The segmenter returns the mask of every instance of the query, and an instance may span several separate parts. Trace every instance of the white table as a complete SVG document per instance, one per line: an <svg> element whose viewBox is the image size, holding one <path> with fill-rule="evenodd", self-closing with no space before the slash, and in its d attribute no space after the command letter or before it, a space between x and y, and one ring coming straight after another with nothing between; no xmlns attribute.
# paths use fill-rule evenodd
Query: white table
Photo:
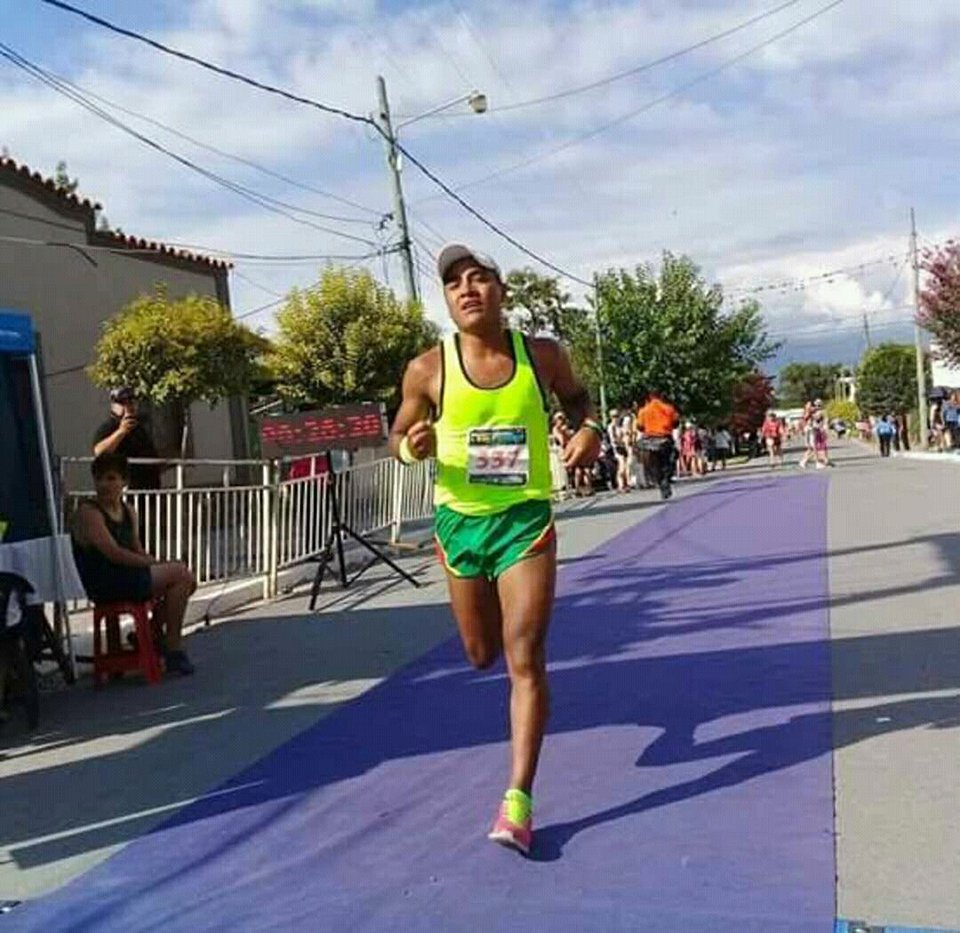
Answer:
<svg viewBox="0 0 960 933"><path fill-rule="evenodd" d="M34 592L31 603L53 603L73 599L86 600L86 594L74 563L70 538L67 534L54 537L46 537L14 542L0 542L0 571L18 574L33 586Z"/></svg>

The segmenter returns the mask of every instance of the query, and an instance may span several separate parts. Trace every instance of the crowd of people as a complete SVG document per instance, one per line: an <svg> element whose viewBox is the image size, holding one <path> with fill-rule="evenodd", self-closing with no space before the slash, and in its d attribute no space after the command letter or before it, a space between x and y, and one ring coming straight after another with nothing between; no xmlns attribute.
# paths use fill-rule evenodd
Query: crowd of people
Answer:
<svg viewBox="0 0 960 933"><path fill-rule="evenodd" d="M804 450L795 464L800 468L824 469L833 465L829 457L829 439L831 431L838 437L846 435L846 424L829 421L822 400L816 399L805 404L801 418L789 422L772 409L767 413L759 429L738 435L725 425L711 427L678 418L668 432L672 449L669 470L671 479L697 478L726 469L731 456L743 455L750 459L765 457L772 470L785 466L784 447L790 439L802 441ZM589 496L599 490L625 492L637 489L653 489L661 484L653 474L647 434L642 424L641 414L644 408L637 404L611 410L605 424L601 455L591 468L580 468L568 475L568 487L578 496ZM884 450L899 442L900 427L891 415L888 428L886 419L877 419L876 433ZM562 412L553 417L552 443L561 450L571 435L571 428ZM960 430L955 434L960 443Z"/></svg>
<svg viewBox="0 0 960 933"><path fill-rule="evenodd" d="M611 409L605 423L600 457L591 468L580 468L568 474L568 486L579 496L588 496L599 490L626 492L635 489L652 489L661 487L660 473L667 469L671 478L700 477L718 470L724 470L735 449L734 435L727 426L707 427L688 420L683 422L670 404L657 397L643 405L636 403L628 407ZM573 433L565 414L559 412L553 415L551 437L554 447L561 451ZM660 467L659 451L670 447L669 462Z"/></svg>
<svg viewBox="0 0 960 933"><path fill-rule="evenodd" d="M930 445L933 449L943 452L960 449L960 391L953 390L941 398L933 400L930 410Z"/></svg>

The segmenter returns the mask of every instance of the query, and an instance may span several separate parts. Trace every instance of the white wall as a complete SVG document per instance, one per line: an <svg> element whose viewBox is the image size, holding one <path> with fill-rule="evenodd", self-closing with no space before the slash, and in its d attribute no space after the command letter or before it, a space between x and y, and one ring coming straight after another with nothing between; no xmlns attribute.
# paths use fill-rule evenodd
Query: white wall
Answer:
<svg viewBox="0 0 960 933"><path fill-rule="evenodd" d="M84 249L88 241L82 213L60 210L2 182L0 171L0 236L71 243L64 246L38 246L0 241L0 306L30 314L40 335L53 442L58 455L81 456L90 454L92 434L110 410L106 393L92 383L83 368L90 363L103 323L130 301L162 281L173 298L192 293L217 297L217 283L214 270L202 266L180 267L132 254ZM230 458L235 454L228 405L225 401L212 412L208 405L194 405L194 455L199 458Z"/></svg>

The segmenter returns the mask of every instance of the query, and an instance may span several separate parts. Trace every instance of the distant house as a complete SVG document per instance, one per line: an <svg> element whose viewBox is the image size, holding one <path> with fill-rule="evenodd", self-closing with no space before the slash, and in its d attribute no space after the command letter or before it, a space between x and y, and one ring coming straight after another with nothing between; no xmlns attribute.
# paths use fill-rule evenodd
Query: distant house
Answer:
<svg viewBox="0 0 960 933"><path fill-rule="evenodd" d="M7 158L0 158L0 307L30 313L40 334L45 387L56 454L64 456L90 455L92 434L108 412L108 394L93 384L84 369L91 361L102 324L129 302L162 282L173 299L192 293L214 297L229 308L228 263L111 231L96 230L99 206L67 192L52 181ZM194 458L225 459L249 456L244 399L233 399L211 410L207 404L195 404L190 412L193 442L191 453ZM151 429L160 450L170 456L178 447L173 414L162 409L149 413Z"/></svg>

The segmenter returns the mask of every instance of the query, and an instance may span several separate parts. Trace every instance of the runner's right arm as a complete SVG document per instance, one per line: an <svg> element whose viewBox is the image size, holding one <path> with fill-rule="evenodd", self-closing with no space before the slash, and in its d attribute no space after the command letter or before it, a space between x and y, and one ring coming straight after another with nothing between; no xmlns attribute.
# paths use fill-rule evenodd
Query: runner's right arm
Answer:
<svg viewBox="0 0 960 933"><path fill-rule="evenodd" d="M422 460L434 455L436 447L435 431L431 421L432 413L436 410L435 387L439 363L438 350L434 349L416 358L407 366L402 383L402 399L390 433L388 444L390 453L402 461L401 446L406 439L409 451L415 459Z"/></svg>

